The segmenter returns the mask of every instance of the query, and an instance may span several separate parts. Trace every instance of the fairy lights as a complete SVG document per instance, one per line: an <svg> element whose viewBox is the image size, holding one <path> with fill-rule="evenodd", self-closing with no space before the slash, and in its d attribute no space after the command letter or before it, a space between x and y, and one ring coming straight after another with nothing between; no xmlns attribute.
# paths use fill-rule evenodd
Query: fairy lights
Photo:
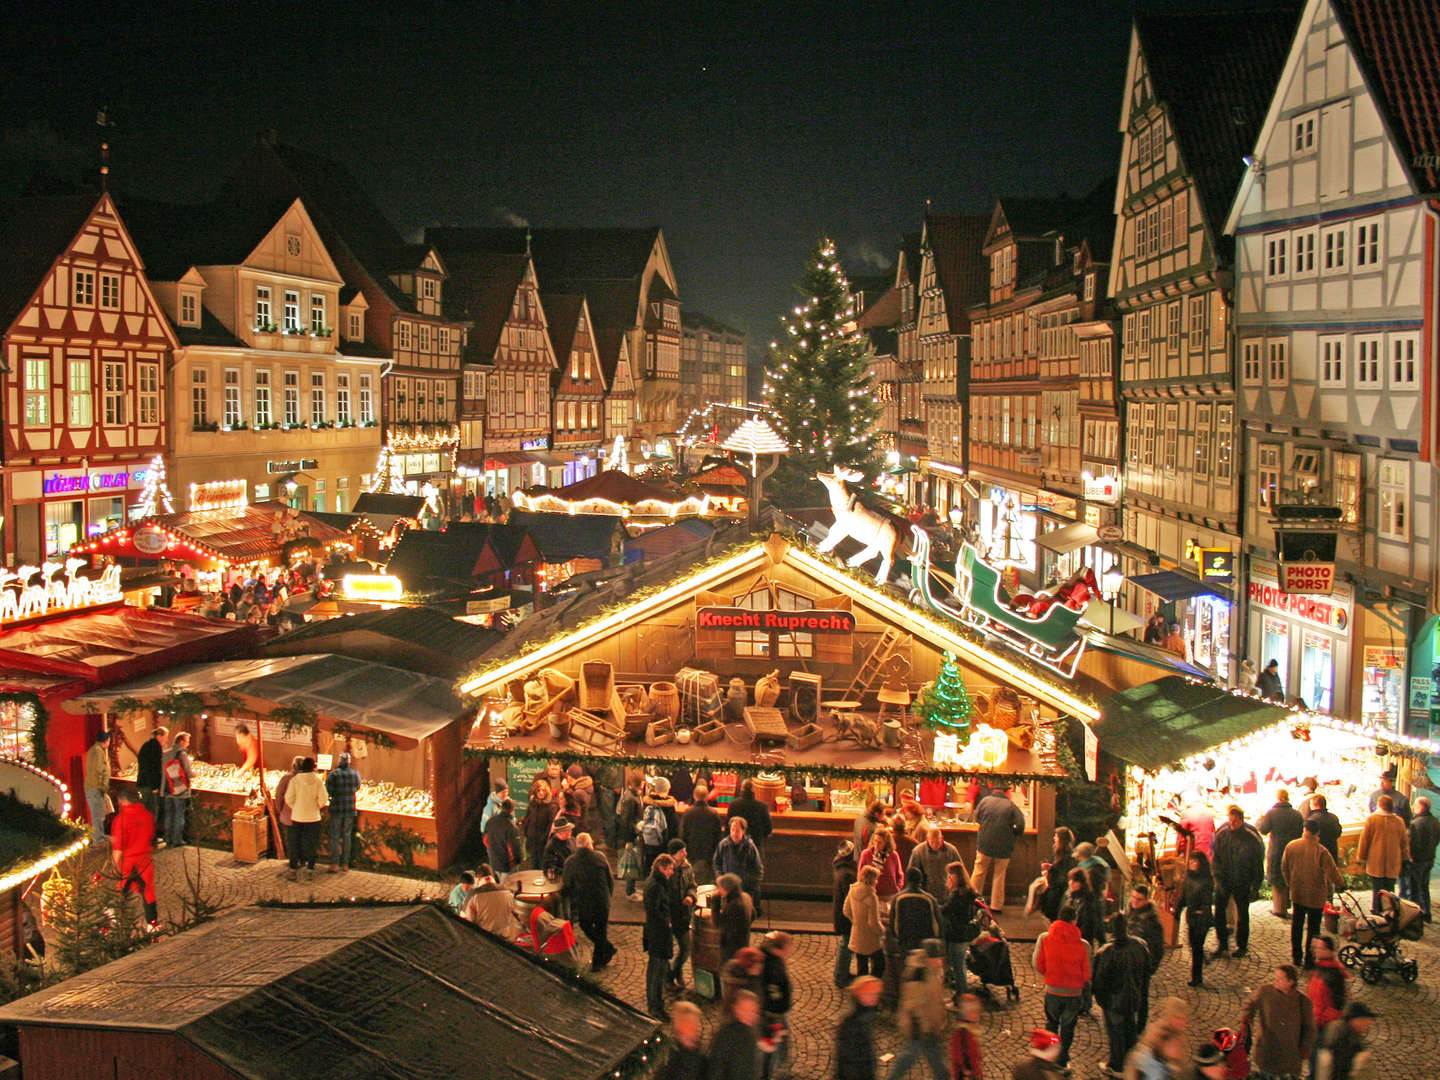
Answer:
<svg viewBox="0 0 1440 1080"><path fill-rule="evenodd" d="M20 869L0 878L0 892L5 892L53 868L83 850L91 842L87 832L61 850L51 853ZM72 806L68 786L56 776L21 759L5 756L0 758L0 763L27 771L43 779L56 788L61 798L61 808L59 816L62 820L68 818Z"/></svg>

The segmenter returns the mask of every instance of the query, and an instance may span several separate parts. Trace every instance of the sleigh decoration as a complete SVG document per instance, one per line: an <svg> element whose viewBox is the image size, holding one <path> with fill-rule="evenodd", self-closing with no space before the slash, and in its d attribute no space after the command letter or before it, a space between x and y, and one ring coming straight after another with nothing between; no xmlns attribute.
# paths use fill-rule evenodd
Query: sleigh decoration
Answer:
<svg viewBox="0 0 1440 1080"><path fill-rule="evenodd" d="M1007 595L1002 587L1000 570L984 561L972 544L964 543L957 558L951 599L937 597L931 583L937 573L930 566L930 536L915 525L912 529L911 600L932 611L981 630L1069 679L1073 676L1085 647L1085 639L1077 628L1095 591L1094 579L1088 570L1051 593Z"/></svg>

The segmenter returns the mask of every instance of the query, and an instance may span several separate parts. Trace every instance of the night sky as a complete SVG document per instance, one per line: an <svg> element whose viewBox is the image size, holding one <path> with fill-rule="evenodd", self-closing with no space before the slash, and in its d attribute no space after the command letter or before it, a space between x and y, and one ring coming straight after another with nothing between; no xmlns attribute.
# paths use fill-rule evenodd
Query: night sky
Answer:
<svg viewBox="0 0 1440 1080"><path fill-rule="evenodd" d="M997 194L1083 193L1117 167L1119 111L1132 5L1116 0L853 4L827 3L600 5L426 3L99 5L11 1L5 17L9 49L0 79L0 194L14 194L36 170L77 176L98 158L97 109L108 106L115 183L155 198L204 199L254 133L262 130L345 163L406 233L428 224L662 225L686 306L743 327L759 345L774 337L807 248L822 233L835 237L852 278L891 266L902 232L919 228L927 198L937 211L986 211ZM1153 7L1183 11L1188 0L1163 0Z"/></svg>

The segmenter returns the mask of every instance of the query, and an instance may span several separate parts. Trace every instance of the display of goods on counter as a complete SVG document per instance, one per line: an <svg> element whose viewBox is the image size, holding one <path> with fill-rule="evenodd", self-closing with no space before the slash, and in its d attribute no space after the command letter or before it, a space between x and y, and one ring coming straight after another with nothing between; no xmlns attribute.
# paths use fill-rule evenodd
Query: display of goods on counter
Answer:
<svg viewBox="0 0 1440 1080"><path fill-rule="evenodd" d="M386 781L364 780L356 796L357 810L425 817L434 817L434 799L430 792ZM257 776L237 764L196 761L192 762L192 785L199 790L251 796L250 803L259 803ZM266 787L273 795L284 773L278 770L265 770Z"/></svg>

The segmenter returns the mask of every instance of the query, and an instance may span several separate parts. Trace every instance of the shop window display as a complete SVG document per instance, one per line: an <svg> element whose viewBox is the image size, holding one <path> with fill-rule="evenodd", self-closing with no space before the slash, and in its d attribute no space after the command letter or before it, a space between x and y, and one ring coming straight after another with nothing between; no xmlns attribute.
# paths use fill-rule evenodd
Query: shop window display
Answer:
<svg viewBox="0 0 1440 1080"><path fill-rule="evenodd" d="M1365 646L1364 651L1364 663L1361 707L1363 720L1368 723L1380 724L1392 730L1400 730L1405 700L1405 649L1383 646Z"/></svg>
<svg viewBox="0 0 1440 1080"><path fill-rule="evenodd" d="M1278 674L1282 686L1288 687L1289 646L1289 625L1281 620L1265 617L1262 624L1262 650L1256 666L1261 669L1272 660L1278 661Z"/></svg>
<svg viewBox="0 0 1440 1080"><path fill-rule="evenodd" d="M1332 708L1332 693L1334 673L1333 641L1329 636L1307 630L1302 632L1301 679L1299 695L1307 707L1318 712L1330 712Z"/></svg>

